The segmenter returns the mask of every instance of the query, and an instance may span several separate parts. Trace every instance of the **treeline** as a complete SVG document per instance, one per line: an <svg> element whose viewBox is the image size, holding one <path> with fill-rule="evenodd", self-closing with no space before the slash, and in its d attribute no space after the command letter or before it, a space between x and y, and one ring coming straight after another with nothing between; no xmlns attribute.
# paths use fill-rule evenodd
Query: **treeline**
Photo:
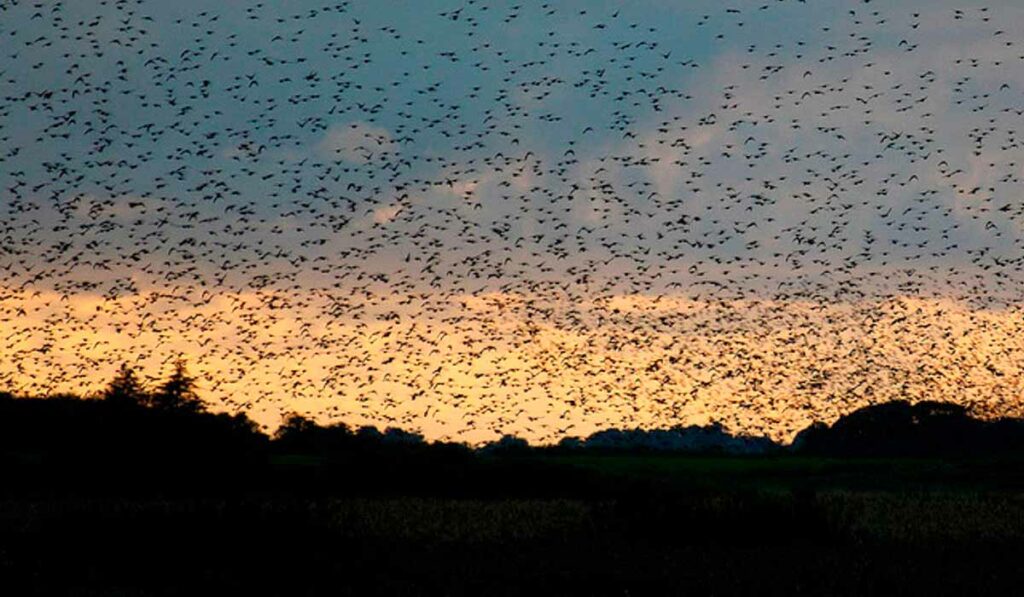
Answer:
<svg viewBox="0 0 1024 597"><path fill-rule="evenodd" d="M664 430L607 429L583 438L567 437L554 446L532 446L520 437L508 436L476 448L453 442L427 442L422 435L395 428L351 428L343 422L325 426L299 415L289 416L271 437L243 414L230 415L208 412L183 361L177 361L167 379L153 388L146 388L133 368L124 365L100 395L87 399L69 395L42 398L18 397L0 391L0 448L10 461L29 461L56 454L120 461L138 459L151 463L189 460L209 464L227 460L252 463L281 462L296 466L344 462L351 467L363 462L464 463L476 457L542 457L551 455L645 453L756 455L796 454L843 457L968 457L1024 454L1024 421L1017 419L982 420L972 417L965 408L949 403L899 401L862 408L843 417L831 425L817 423L802 431L791 445L781 445L763 437L734 436L719 425L672 427Z"/></svg>
<svg viewBox="0 0 1024 597"><path fill-rule="evenodd" d="M966 407L948 402L924 401L913 403L905 401L894 401L862 408L842 417L830 426L822 423L813 424L798 434L789 449L797 453L839 457L934 457L957 458L1024 455L1024 419L1008 418L985 420L972 417Z"/></svg>
<svg viewBox="0 0 1024 597"><path fill-rule="evenodd" d="M510 435L476 448L453 442L427 442L422 435L394 427L382 430L368 425L354 430L344 423L322 426L298 414L287 417L271 437L263 433L244 415L211 414L197 393L195 377L190 376L183 360L177 360L169 377L154 388L146 388L135 370L124 364L105 390L87 400L70 394L44 398L16 397L0 392L4 422L0 422L0 444L9 448L46 445L80 449L104 444L157 447L154 443L166 441L165 450L190 451L200 444L209 449L209 434L197 433L196 426L222 434L226 447L234 446L242 436L247 438L243 445L273 447L274 451L313 454L358 452L391 453L422 453L428 451L467 455L516 456L559 453L662 452L708 454L768 454L783 448L766 437L731 436L719 423L705 426L675 426L664 430L607 429L584 438L568 437L553 446L531 446L526 440ZM178 438L166 436L176 428L180 433ZM116 438L132 437L125 443Z"/></svg>

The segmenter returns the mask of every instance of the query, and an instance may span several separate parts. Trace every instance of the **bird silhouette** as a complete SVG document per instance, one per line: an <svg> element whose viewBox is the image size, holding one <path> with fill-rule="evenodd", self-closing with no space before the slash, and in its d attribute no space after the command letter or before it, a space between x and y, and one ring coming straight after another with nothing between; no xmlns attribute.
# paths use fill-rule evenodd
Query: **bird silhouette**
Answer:
<svg viewBox="0 0 1024 597"><path fill-rule="evenodd" d="M1008 7L922 8L860 4L829 13L794 0L726 7L695 17L666 3L665 14L625 5L612 10L469 0L407 10L333 0L276 7L257 2L183 10L146 0L10 3L0 6L0 95L0 388L33 393L98 390L126 360L156 369L183 353L189 355L213 409L243 410L265 424L299 410L324 422L397 423L432 438L483 441L511 434L542 443L603 428L719 422L728 430L786 440L807 424L890 398L945 399L969 404L981 414L1020 416L1024 209L1019 197L1022 169L1020 16Z"/></svg>

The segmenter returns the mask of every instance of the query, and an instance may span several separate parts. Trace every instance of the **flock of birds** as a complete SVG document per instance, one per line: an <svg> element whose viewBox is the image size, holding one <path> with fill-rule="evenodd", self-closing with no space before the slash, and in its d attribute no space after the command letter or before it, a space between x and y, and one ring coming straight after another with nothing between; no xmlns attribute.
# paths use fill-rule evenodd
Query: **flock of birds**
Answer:
<svg viewBox="0 0 1024 597"><path fill-rule="evenodd" d="M605 428L720 422L733 432L787 439L809 423L892 398L954 400L985 414L1021 414L1024 394L1024 158L1024 11L1011 3L971 8L844 1L765 0L699 7L697 3L513 3L464 0L389 6L366 2L236 3L14 0L0 5L0 389L37 394L98 391L124 361L157 378L183 353L215 410L244 411L271 428L290 411L330 421L403 427L436 438L484 441L508 432L541 443Z"/></svg>

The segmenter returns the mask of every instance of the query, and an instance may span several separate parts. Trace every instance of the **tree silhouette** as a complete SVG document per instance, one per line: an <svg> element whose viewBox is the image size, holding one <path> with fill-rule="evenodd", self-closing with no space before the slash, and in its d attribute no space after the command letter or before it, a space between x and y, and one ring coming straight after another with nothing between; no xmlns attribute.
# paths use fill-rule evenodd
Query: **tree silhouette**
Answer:
<svg viewBox="0 0 1024 597"><path fill-rule="evenodd" d="M184 359L179 359L175 361L174 369L171 375L153 394L151 400L153 406L159 409L166 410L194 412L202 412L206 410L195 390L195 379L187 373Z"/></svg>
<svg viewBox="0 0 1024 597"><path fill-rule="evenodd" d="M121 365L118 373L105 390L102 395L104 399L114 404L131 405L144 405L147 401L148 397L143 385L133 369L125 363Z"/></svg>

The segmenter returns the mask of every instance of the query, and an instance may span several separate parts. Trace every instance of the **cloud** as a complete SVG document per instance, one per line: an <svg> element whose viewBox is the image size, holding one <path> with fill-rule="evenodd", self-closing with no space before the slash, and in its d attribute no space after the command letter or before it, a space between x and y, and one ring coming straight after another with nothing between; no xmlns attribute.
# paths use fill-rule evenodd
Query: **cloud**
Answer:
<svg viewBox="0 0 1024 597"><path fill-rule="evenodd" d="M353 122L345 124L336 124L328 128L320 142L316 146L316 151L323 158L333 160L341 159L352 163L363 164L367 163L373 156L393 151L395 147L391 134L387 129L370 125L362 122Z"/></svg>
<svg viewBox="0 0 1024 597"><path fill-rule="evenodd" d="M391 221L396 218L403 208L401 205L387 205L389 206L380 207L373 210L373 221L378 224L383 224Z"/></svg>
<svg viewBox="0 0 1024 597"><path fill-rule="evenodd" d="M48 122L87 97L57 97L60 105L29 94L3 110L11 130L5 171L18 172L0 200L6 246L17 251L0 277L0 385L29 391L98 390L124 358L159 376L167 358L184 351L204 377L204 394L225 410L244 408L265 423L298 408L322 419L418 426L430 436L487 439L499 430L543 441L600 427L722 421L732 429L786 437L806 423L888 398L950 398L994 414L1021 411L1020 251L1024 222L1018 203L1022 155L1016 132L1024 77L1017 44L1020 6L958 16L934 3L842 10L779 1L740 16L705 1L712 21L680 32L698 12L691 4L644 0L601 30L582 17L563 24L555 47L540 11L510 31L497 19L476 20L491 49L459 34L437 36L432 17L400 19L385 5L355 2L351 16L370 27L396 24L395 35L374 35L348 46L357 56L312 51L308 62L245 56L226 47L202 60L174 14L152 6L164 54L191 62L189 78L211 81L209 100L187 106L209 137L174 148L185 114L144 81L165 80L166 67L154 61L123 83L112 78L120 52L92 57L93 84L125 92L104 128ZM28 90L43 76L53 89L80 90L59 52L29 43L51 24L22 10L12 30L29 57L6 74ZM389 61L399 34L424 41L398 72ZM239 47L259 47L256 30L221 20L220 33L240 32ZM111 12L96 3L73 3L74 23L88 21ZM302 47L330 44L329 27L306 31ZM85 147L108 136L108 149L67 153L66 145ZM334 72L340 63L353 65L328 83L307 74ZM218 147L224 163L206 164L207 149ZM1005 310L981 308L989 300L1005 300ZM665 10L683 11L665 30ZM437 53L480 58L446 62Z"/></svg>

